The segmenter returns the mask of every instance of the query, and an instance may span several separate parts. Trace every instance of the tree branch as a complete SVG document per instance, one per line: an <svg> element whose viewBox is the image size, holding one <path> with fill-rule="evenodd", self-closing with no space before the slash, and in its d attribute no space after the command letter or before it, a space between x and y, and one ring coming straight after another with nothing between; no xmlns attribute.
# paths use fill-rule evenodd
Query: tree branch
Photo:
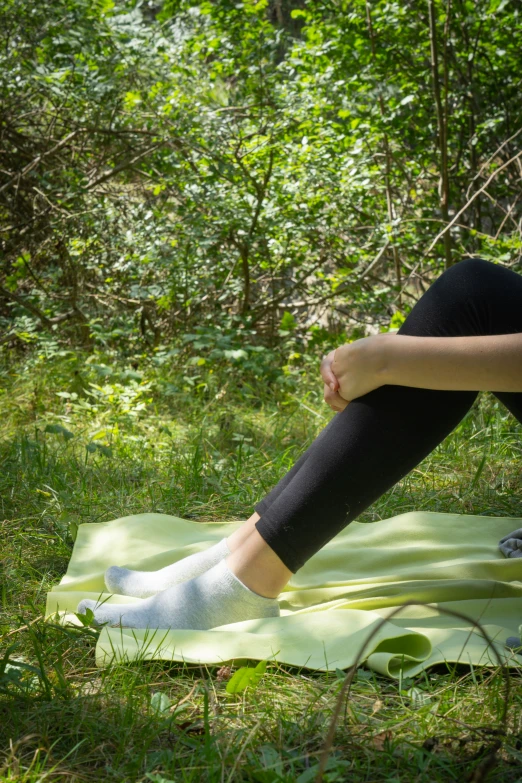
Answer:
<svg viewBox="0 0 522 783"><path fill-rule="evenodd" d="M56 152L64 146L76 136L77 136L79 132L77 129L69 134L48 151L36 157L19 172L16 174L6 183L0 188L0 194L16 182L18 183L22 178L36 167L42 160Z"/></svg>
<svg viewBox="0 0 522 783"><path fill-rule="evenodd" d="M435 4L434 0L428 0L431 54L431 66L434 95L436 104L440 154L440 204L443 221L448 222L449 189L447 139L447 120L442 102L439 80L439 74ZM451 248L451 236L447 231L444 235L445 259L445 267L449 268L452 263ZM443 68L447 69L446 61Z"/></svg>
<svg viewBox="0 0 522 783"><path fill-rule="evenodd" d="M395 216L394 212L393 199L391 188L391 152L387 133L383 131L383 139L385 151L385 185L388 217L392 231ZM371 43L372 59L376 64L376 54L375 37L372 22L370 5L368 0L366 0L366 8L368 29ZM401 265L397 246L394 240L392 245L392 249L396 279L399 290L401 290ZM385 111L384 102L381 94L379 92L379 106L382 119L385 117ZM388 242L387 247L391 244Z"/></svg>

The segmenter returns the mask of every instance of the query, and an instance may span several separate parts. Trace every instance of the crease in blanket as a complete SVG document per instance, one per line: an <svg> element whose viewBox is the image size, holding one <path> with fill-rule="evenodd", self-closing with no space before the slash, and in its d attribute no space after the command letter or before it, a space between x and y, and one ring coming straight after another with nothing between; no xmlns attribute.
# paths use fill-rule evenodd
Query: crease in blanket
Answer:
<svg viewBox="0 0 522 783"><path fill-rule="evenodd" d="M505 645L517 635L522 621L522 559L500 554L498 541L522 524L522 519L425 512L411 512L373 523L351 523L296 573L279 598L281 616L235 623L204 631L180 630L141 630L103 627L97 643L96 660L98 666L119 662L159 659L211 664L248 659L267 660L318 670L345 669L353 664L372 632L382 624L361 657L369 668L389 677L413 676L432 665L446 662L498 666L498 659L476 627L438 611L445 609L456 611L480 623L494 642L497 654L509 667L522 665L522 657ZM126 517L105 523L80 525L67 573L47 596L46 617L79 624L75 609L83 598L119 603L134 602L140 599L106 593L103 574L111 564L144 571L156 570L216 544L242 523L204 524L152 513ZM409 606L388 621L388 614L409 600L425 602L431 606Z"/></svg>

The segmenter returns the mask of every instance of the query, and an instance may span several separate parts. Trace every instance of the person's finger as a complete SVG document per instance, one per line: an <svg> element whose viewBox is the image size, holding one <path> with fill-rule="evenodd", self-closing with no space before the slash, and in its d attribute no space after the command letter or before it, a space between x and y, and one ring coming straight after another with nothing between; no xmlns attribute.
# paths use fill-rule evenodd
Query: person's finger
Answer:
<svg viewBox="0 0 522 783"><path fill-rule="evenodd" d="M334 352L333 351L324 357L321 363L320 370L322 378L325 384L334 392L339 389L339 383L332 369L332 364Z"/></svg>
<svg viewBox="0 0 522 783"><path fill-rule="evenodd" d="M337 392L333 392L328 385L324 384L324 401L333 409L337 411L345 410L344 409L348 403Z"/></svg>
<svg viewBox="0 0 522 783"><path fill-rule="evenodd" d="M340 406L343 407L347 402L340 396L338 392L333 392L329 386L325 385L324 388L324 396L325 402L330 405Z"/></svg>
<svg viewBox="0 0 522 783"><path fill-rule="evenodd" d="M324 402L328 405L333 409L334 403L335 405L334 398L335 393L331 390L329 385L325 383L324 386L323 396Z"/></svg>
<svg viewBox="0 0 522 783"><path fill-rule="evenodd" d="M333 394L333 399L332 403L331 403L335 410L342 411L350 403L343 398L338 394Z"/></svg>

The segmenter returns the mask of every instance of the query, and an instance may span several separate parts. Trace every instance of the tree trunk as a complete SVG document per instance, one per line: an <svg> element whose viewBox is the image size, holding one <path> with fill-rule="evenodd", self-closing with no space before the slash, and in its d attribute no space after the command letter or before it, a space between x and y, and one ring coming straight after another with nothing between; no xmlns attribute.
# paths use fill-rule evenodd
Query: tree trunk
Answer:
<svg viewBox="0 0 522 783"><path fill-rule="evenodd" d="M449 184L447 138L447 100L448 86L446 44L444 48L444 74L445 98L443 106L439 79L439 71L437 38L435 4L435 0L428 0L431 54L431 68L437 117L440 157L440 180L439 191L441 212L443 221L447 225L449 221ZM450 231L445 231L444 238L445 268L449 268L452 264L451 240ZM450 0L448 0L446 22L446 41L449 33Z"/></svg>

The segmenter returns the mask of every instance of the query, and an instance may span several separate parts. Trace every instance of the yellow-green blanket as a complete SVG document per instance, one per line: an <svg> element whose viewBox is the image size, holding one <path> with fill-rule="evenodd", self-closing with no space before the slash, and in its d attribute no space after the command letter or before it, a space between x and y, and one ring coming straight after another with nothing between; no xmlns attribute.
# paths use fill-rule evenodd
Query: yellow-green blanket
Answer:
<svg viewBox="0 0 522 783"><path fill-rule="evenodd" d="M409 600L427 602L435 608L412 606L384 623L367 647L363 657L368 667L388 676L413 675L435 663L450 662L497 665L496 656L473 625L435 611L437 607L455 610L477 620L493 639L500 656L512 665L520 665L522 659L503 647L508 636L518 635L522 616L522 559L506 559L498 550L499 539L522 524L522 519L421 512L412 512L372 524L352 523L299 571L280 596L281 616L227 625L207 631L173 630L145 631L104 627L98 640L96 660L101 667L111 661L159 658L194 663L216 664L234 659L270 659L300 667L321 670L350 667L370 633L398 606ZM59 611L65 620L75 621L74 612L81 598L107 598L103 579L104 569L113 564L152 571L208 547L233 531L239 523L206 525L151 512L99 524L81 524L67 573L47 597L47 617ZM116 595L108 601L122 602L140 600Z"/></svg>

